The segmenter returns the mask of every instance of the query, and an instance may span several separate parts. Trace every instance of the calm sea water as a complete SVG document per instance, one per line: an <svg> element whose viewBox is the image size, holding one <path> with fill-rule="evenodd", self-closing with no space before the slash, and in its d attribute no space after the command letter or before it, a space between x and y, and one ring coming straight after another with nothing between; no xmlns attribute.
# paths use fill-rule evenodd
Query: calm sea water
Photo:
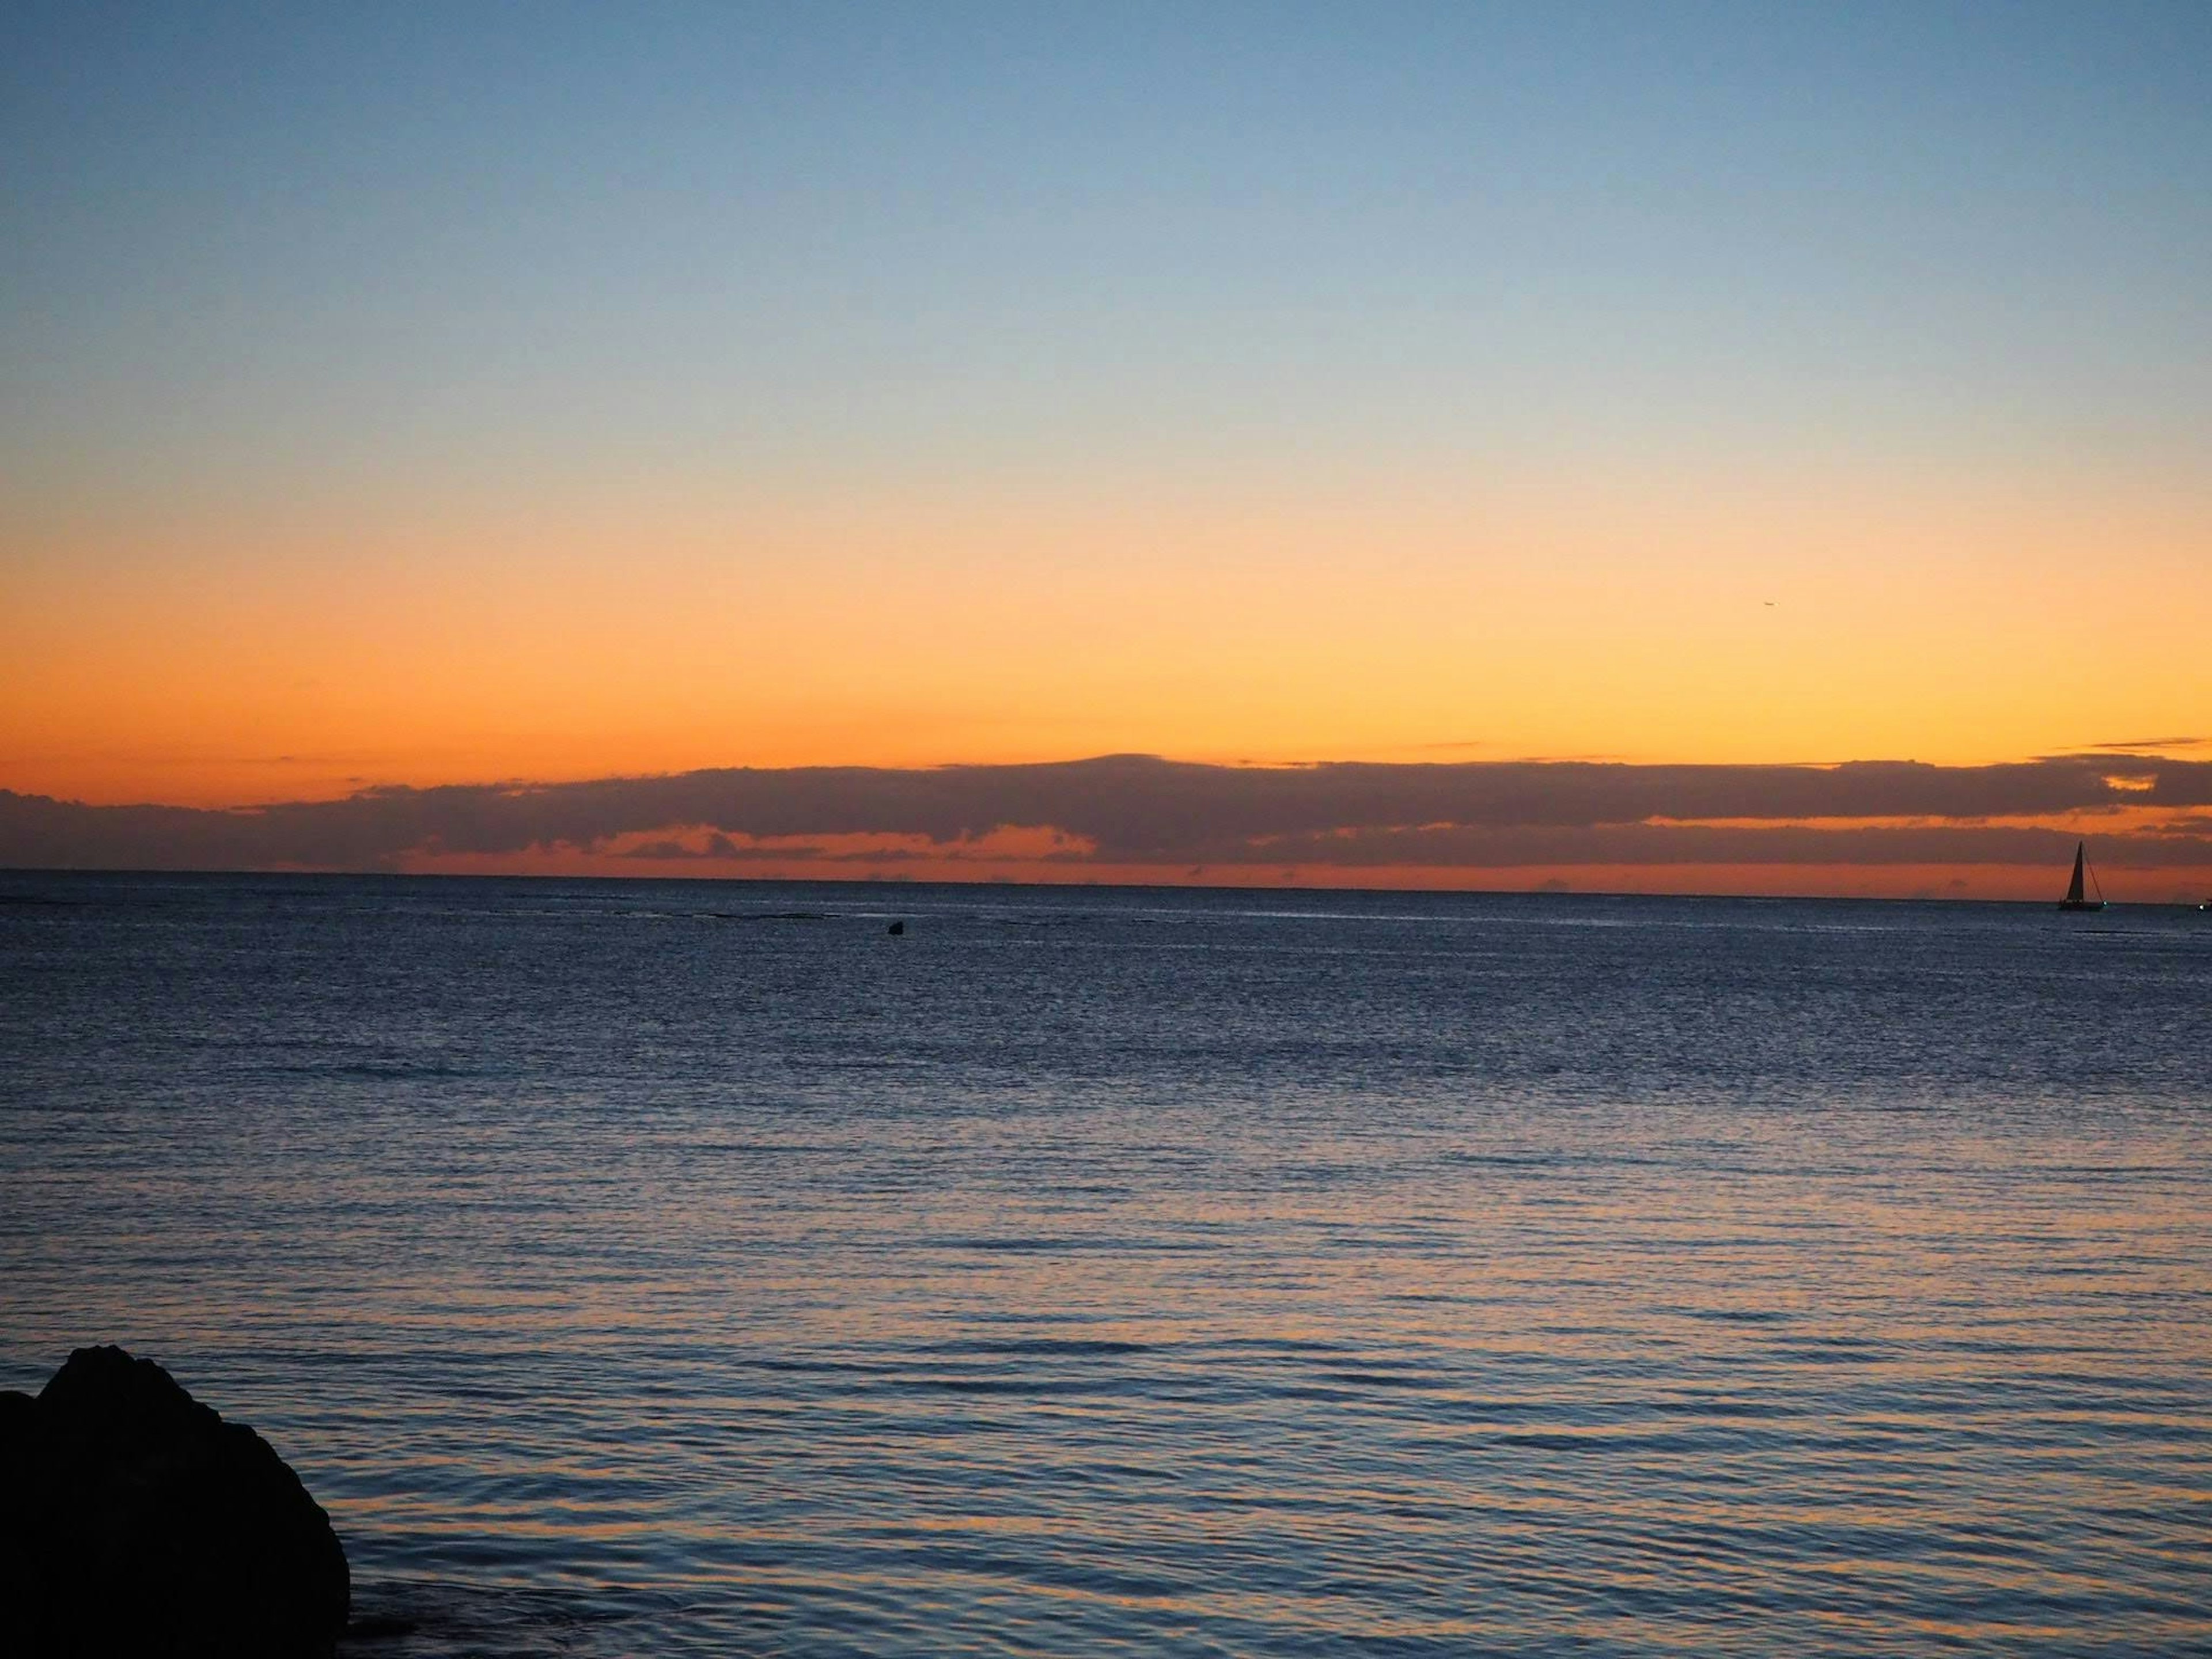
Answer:
<svg viewBox="0 0 2212 1659"><path fill-rule="evenodd" d="M74 1345L120 1340L271 1439L332 1514L354 1564L357 1610L390 1621L361 1654L2182 1654L2212 1648L2212 917L2143 909L2065 918L2044 907L513 881L13 876L0 882L0 1386L35 1388Z"/></svg>

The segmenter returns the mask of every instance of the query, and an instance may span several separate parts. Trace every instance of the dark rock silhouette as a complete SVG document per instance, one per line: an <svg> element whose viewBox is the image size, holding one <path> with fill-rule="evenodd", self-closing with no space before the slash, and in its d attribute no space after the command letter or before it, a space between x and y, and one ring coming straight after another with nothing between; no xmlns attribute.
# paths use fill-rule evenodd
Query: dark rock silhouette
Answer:
<svg viewBox="0 0 2212 1659"><path fill-rule="evenodd" d="M346 1558L327 1517L293 1472L258 1434L197 1401L160 1366L112 1346L76 1350L36 1397L0 1393L0 1651L64 1658L125 1654L147 1659L281 1659L330 1654L346 1622L350 1588Z"/></svg>
<svg viewBox="0 0 2212 1659"><path fill-rule="evenodd" d="M887 933L892 935L902 935L906 930L905 921L893 921L887 929Z"/></svg>

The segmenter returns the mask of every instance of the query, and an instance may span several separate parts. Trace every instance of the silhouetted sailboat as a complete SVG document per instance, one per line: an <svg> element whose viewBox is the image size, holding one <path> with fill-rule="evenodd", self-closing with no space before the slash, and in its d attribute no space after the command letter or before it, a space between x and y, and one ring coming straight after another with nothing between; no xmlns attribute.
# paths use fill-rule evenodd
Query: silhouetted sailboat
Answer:
<svg viewBox="0 0 2212 1659"><path fill-rule="evenodd" d="M2084 896L2084 879L2086 869L2085 843L2077 842L2077 851L2067 893L2057 907L2063 911L2100 911L2106 907L2098 884L2098 897L2092 899ZM2094 871L2088 871L2089 880L2094 884Z"/></svg>

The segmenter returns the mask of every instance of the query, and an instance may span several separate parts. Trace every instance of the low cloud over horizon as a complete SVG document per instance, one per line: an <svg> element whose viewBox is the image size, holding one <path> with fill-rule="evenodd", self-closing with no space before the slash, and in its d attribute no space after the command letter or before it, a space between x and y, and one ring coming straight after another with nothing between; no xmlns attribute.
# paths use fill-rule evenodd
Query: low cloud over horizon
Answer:
<svg viewBox="0 0 2212 1659"><path fill-rule="evenodd" d="M1669 870L1710 887L1715 869L1753 870L1741 890L1838 890L1838 871L1867 872L1850 890L1931 890L1930 872L1971 872L1934 889L2007 891L2006 870L2029 892L2089 834L2100 866L2133 896L2170 898L2172 882L2212 883L2212 762L2109 750L1977 767L1881 761L1834 765L1650 765L1559 761L1237 767L1126 756L1021 765L732 769L558 783L374 787L344 799L223 810L155 805L92 805L0 790L0 865L20 868L573 872L1050 879L1276 880L1359 884L1422 877L1454 884L1558 885L1584 872L1595 885L1663 886Z"/></svg>

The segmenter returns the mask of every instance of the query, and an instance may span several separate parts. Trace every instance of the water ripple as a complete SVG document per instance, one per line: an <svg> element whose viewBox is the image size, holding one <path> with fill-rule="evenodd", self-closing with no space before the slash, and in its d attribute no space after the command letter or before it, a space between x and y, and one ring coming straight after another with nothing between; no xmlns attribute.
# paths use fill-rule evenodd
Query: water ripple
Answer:
<svg viewBox="0 0 2212 1659"><path fill-rule="evenodd" d="M880 892L565 884L17 878L0 942L0 1386L33 1386L76 1342L123 1340L272 1438L333 1512L356 1569L359 1655L1406 1654L2183 1654L2212 1644L2212 939L2122 914L2091 952L2039 909L1821 905L899 892L909 934L883 950Z"/></svg>

